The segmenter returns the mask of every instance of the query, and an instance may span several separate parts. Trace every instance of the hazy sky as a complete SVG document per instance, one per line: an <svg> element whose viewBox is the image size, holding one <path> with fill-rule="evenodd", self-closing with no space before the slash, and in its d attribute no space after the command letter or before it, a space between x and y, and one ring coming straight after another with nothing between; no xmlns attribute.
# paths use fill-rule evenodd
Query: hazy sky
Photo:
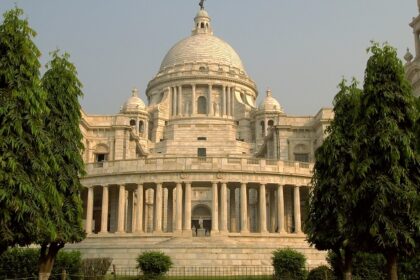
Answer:
<svg viewBox="0 0 420 280"><path fill-rule="evenodd" d="M337 85L343 76L349 79L354 76L361 81L367 58L366 49L372 40L382 42L387 41L398 49L401 59L409 46L413 52L414 46L412 31L408 24L418 13L416 0L214 0L207 0L205 6L212 19L214 33L229 43L240 55L248 73L258 86L260 102L268 86L289 115L313 115L322 107L329 107L337 90ZM130 95L132 87L136 86L140 89L142 99L146 100L144 93L148 83L155 75L166 52L179 40L189 35L193 27L193 19L198 9L199 0L11 0L0 0L0 13L16 5L24 9L31 26L39 33L35 40L43 55L41 61L43 65L48 61L49 52L57 48L69 52L78 70L79 77L83 84L85 96L81 105L88 114L115 114Z"/></svg>

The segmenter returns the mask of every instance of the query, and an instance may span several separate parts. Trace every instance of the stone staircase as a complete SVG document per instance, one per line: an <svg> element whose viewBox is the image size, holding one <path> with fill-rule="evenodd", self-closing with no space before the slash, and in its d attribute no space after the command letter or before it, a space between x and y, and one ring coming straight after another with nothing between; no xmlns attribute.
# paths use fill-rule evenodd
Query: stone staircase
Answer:
<svg viewBox="0 0 420 280"><path fill-rule="evenodd" d="M198 267L237 266L271 266L271 259L273 251L280 248L292 248L304 254L307 258L307 268L313 268L326 263L326 252L322 252L310 247L306 241L304 236L291 235L286 237L281 237L275 236L271 237L251 236L244 237L238 236L194 237L146 236L119 236L110 234L105 236L90 236L81 243L68 245L66 246L66 250L80 250L84 258L109 257L113 259L113 263L118 269L133 268L136 266L136 257L141 253L148 250L157 250L162 251L171 257L175 266Z"/></svg>

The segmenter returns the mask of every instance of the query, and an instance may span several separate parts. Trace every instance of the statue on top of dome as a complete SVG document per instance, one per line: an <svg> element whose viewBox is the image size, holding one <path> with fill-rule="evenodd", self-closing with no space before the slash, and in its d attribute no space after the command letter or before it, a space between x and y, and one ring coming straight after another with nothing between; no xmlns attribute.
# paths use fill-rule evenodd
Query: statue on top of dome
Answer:
<svg viewBox="0 0 420 280"><path fill-rule="evenodd" d="M205 9L204 8L204 1L206 0L200 0L199 7L200 5L201 10Z"/></svg>

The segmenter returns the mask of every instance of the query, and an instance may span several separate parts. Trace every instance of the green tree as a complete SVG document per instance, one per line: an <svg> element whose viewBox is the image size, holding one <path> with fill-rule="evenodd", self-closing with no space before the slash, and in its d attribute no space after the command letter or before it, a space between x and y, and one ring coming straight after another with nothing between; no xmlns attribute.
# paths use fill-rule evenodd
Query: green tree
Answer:
<svg viewBox="0 0 420 280"><path fill-rule="evenodd" d="M339 85L339 91L334 100L334 112L335 116L327 130L328 135L320 148L318 148L315 154L315 162L313 180L312 179L313 190L310 195L310 201L308 214L305 225L305 232L307 232L308 241L320 250L331 250L335 252L340 264L340 270L343 275L343 279L351 279L352 263L352 256L355 246L351 239L346 235L343 227L349 218L346 205L349 199L348 193L352 188L352 170L351 166L353 161L352 147L355 136L355 124L361 91L357 86L357 82L354 79L351 84L347 85L344 79Z"/></svg>
<svg viewBox="0 0 420 280"><path fill-rule="evenodd" d="M398 279L397 272L397 255L409 255L414 253L418 236L420 231L420 167L416 150L415 125L418 113L416 109L411 87L405 77L403 65L397 57L396 50L388 45L380 46L374 43L368 50L372 54L367 63L360 109L358 116L356 138L353 145L353 150L356 157L353 164L354 172L355 189L350 193L351 206L347 214L352 218L345 225L346 235L357 241L363 250L382 253L387 260L388 279Z"/></svg>
<svg viewBox="0 0 420 280"><path fill-rule="evenodd" d="M82 225L82 204L80 193L82 186L79 179L79 175L84 175L84 164L81 156L83 147L82 136L79 126L81 119L81 109L78 98L82 96L81 84L77 77L76 67L69 60L69 54L60 56L56 50L52 55L52 59L47 66L47 70L42 79L42 86L47 94L46 103L50 111L45 120L45 128L48 134L55 161L60 168L53 170L50 175L57 191L57 197L49 199L49 210L44 214L44 218L48 220L49 227L45 229L39 240L41 245L40 264L39 270L41 274L50 274L56 254L67 242L79 242L86 237Z"/></svg>
<svg viewBox="0 0 420 280"><path fill-rule="evenodd" d="M27 20L21 19L23 11L17 7L3 14L3 21L0 27L0 210L0 255L10 246L30 244L37 240L41 228L47 227L42 216L47 207L47 199L45 195L45 188L52 188L51 197L56 194L51 181L47 175L54 166L54 162L50 161L49 142L43 128L43 120L48 111L45 103L46 95L42 90L40 85L39 72L40 64L38 59L41 54L32 40L36 33L29 26Z"/></svg>

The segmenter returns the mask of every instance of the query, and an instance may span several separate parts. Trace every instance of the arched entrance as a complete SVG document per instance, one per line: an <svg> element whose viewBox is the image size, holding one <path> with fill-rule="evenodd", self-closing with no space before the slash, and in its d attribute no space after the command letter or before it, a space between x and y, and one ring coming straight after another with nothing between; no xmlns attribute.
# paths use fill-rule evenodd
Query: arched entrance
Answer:
<svg viewBox="0 0 420 280"><path fill-rule="evenodd" d="M210 236L211 226L212 228L211 219L211 210L207 205L203 204L199 204L194 207L192 211L192 222L193 236L201 237L206 236Z"/></svg>

